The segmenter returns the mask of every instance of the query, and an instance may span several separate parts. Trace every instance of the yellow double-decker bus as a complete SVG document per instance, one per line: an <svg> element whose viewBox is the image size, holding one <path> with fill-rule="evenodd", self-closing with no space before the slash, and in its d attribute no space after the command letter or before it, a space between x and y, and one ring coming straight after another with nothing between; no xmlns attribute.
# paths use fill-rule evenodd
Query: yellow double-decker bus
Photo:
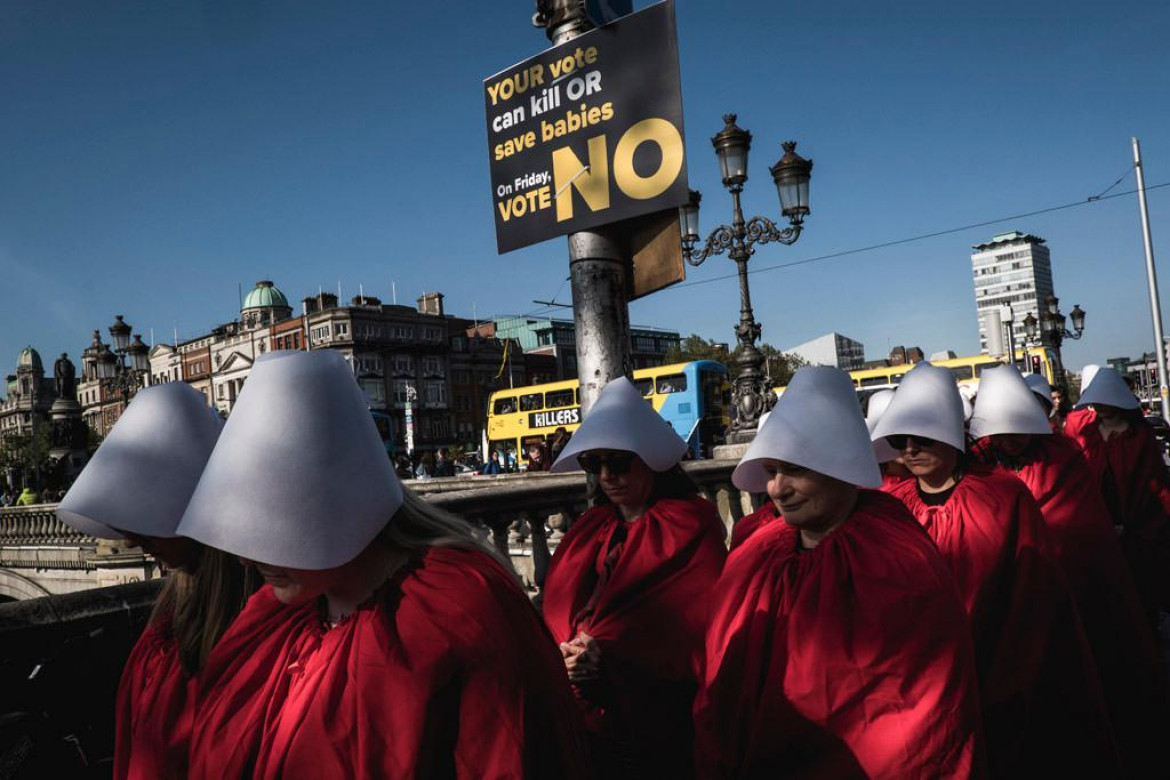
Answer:
<svg viewBox="0 0 1170 780"><path fill-rule="evenodd" d="M936 366L948 369L954 376L957 383L976 392L983 370L1002 365L1007 361L983 354L973 356L927 361ZM897 387L904 375L918 364L903 364L852 371L850 375L857 390L864 393ZM1051 384L1056 384L1056 360L1051 349L1044 347L1016 349L1016 361L1024 373L1040 373ZM775 387L776 395L783 394L785 387Z"/></svg>
<svg viewBox="0 0 1170 780"><path fill-rule="evenodd" d="M722 442L723 433L730 424L730 386L727 367L715 361L694 361L634 371L634 383L651 404L687 443L692 458L709 457L712 447ZM487 429L489 447L502 455L512 453L518 464L526 463L528 446L550 440L560 427L572 434L581 422L578 380L574 379L497 391L490 396Z"/></svg>

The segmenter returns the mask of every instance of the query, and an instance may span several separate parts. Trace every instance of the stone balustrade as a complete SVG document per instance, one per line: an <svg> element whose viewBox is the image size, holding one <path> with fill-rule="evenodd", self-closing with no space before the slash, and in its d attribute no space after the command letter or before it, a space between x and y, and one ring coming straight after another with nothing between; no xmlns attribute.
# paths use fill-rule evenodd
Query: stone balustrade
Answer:
<svg viewBox="0 0 1170 780"><path fill-rule="evenodd" d="M517 474L412 480L407 483L427 500L474 523L500 552L509 556L528 588L539 590L553 552L574 518L587 508L585 475L581 472L565 474ZM0 568L49 570L54 569L100 571L117 567L121 573L94 580L92 586L150 578L152 561L138 551L124 549L74 530L56 518L56 504L0 509ZM755 509L751 497L733 488L730 478L736 462L709 460L684 463L684 468L699 486L704 496L716 504L728 530L739 518ZM45 592L79 589L71 585Z"/></svg>
<svg viewBox="0 0 1170 780"><path fill-rule="evenodd" d="M97 547L96 538L80 533L56 518L56 504L40 504L31 506L13 507L0 509L0 545L74 545L90 547Z"/></svg>

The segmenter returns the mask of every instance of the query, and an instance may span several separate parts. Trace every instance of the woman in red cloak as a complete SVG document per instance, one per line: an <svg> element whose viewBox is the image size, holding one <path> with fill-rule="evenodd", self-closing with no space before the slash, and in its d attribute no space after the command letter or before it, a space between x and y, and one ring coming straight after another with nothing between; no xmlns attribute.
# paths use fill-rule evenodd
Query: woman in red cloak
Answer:
<svg viewBox="0 0 1170 780"><path fill-rule="evenodd" d="M971 623L993 777L1035 773L1114 776L1119 766L1095 668L1070 592L1045 536L1042 516L1035 500L1020 480L971 461L964 455L963 407L951 373L923 363L906 374L892 403L872 434L902 451L904 463L915 476L887 490L906 505L936 543L954 576Z"/></svg>
<svg viewBox="0 0 1170 780"><path fill-rule="evenodd" d="M739 489L767 493L778 514L731 556L716 589L717 597L706 645L705 676L695 709L699 775L706 778L771 777L967 778L986 776L973 656L966 617L947 567L928 537L899 502L876 490L882 479L850 380L835 368L806 368L799 370L732 477Z"/></svg>
<svg viewBox="0 0 1170 780"><path fill-rule="evenodd" d="M257 362L183 518L179 532L253 561L267 584L249 603L213 652L199 678L191 746L191 776L204 778L505 777L585 777L588 769L578 717L557 649L513 574L474 538L469 525L428 505L398 483L347 363L337 352L283 353Z"/></svg>
<svg viewBox="0 0 1170 780"><path fill-rule="evenodd" d="M697 489L677 464L687 447L626 378L619 378L608 385L551 470L559 472L582 468L598 477L594 507L576 519L552 558L542 597L545 619L560 647L589 732L594 764L600 777L688 777L693 775L691 710L698 681L695 668L707 623L707 600L726 558L725 529L713 505L697 495Z"/></svg>
<svg viewBox="0 0 1170 780"><path fill-rule="evenodd" d="M1169 730L1156 648L1101 493L1079 447L1065 436L1052 434L1047 413L1014 367L1004 366L983 373L970 430L977 442L976 455L985 463L1017 476L1028 488L1040 506L1048 540L1073 593L1093 654L1127 773L1138 778L1156 776L1163 762L1157 741Z"/></svg>
<svg viewBox="0 0 1170 780"><path fill-rule="evenodd" d="M186 777L191 720L190 689L210 653L256 587L236 558L175 534L177 526L222 427L220 419L208 410L203 396L182 382L145 388L136 397L58 507L57 516L75 529L104 538L121 539L153 555L168 571L147 626L127 660L118 688L114 776L122 780Z"/></svg>
<svg viewBox="0 0 1170 780"><path fill-rule="evenodd" d="M1139 401L1112 368L1100 368L1094 375L1065 424L1065 434L1081 446L1100 487L1113 523L1121 532L1121 543L1150 624L1156 627L1159 610L1170 610L1170 479L1153 431L1142 419Z"/></svg>

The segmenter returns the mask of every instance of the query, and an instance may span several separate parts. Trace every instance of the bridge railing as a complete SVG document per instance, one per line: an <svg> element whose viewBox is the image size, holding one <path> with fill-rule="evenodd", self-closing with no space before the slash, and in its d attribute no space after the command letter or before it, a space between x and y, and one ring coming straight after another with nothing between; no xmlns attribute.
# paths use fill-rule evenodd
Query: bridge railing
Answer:
<svg viewBox="0 0 1170 780"><path fill-rule="evenodd" d="M57 519L56 512L56 504L40 504L35 505L0 509L0 545L73 545L97 547L97 540L93 537L79 532Z"/></svg>

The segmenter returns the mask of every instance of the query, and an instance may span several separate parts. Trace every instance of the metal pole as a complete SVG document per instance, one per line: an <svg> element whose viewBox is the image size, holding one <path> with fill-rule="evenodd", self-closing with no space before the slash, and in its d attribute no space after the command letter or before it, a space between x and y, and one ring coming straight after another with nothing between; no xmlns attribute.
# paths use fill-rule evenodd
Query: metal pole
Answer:
<svg viewBox="0 0 1170 780"><path fill-rule="evenodd" d="M1170 422L1170 402L1170 388L1167 377L1167 365L1162 323L1161 309L1146 198L1146 192L1139 140L1136 136L1132 140L1140 214L1142 225L1148 284L1149 288L1158 371L1161 414L1164 419Z"/></svg>
<svg viewBox="0 0 1170 780"><path fill-rule="evenodd" d="M577 366L580 389L581 414L584 419L606 383L629 372L630 347L627 278L628 260L614 228L572 234L568 238L571 289L573 301ZM560 2L550 4L547 33L554 45L560 45L589 30L592 26L584 14L583 2Z"/></svg>

